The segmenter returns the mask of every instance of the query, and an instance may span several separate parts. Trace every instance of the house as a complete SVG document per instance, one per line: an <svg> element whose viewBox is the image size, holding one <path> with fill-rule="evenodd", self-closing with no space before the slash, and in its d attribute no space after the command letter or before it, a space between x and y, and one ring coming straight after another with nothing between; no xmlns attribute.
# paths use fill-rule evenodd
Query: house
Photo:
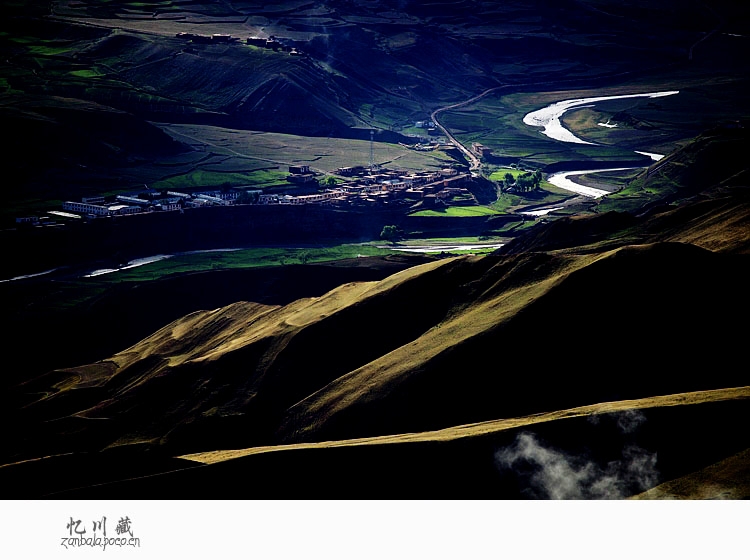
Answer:
<svg viewBox="0 0 750 560"><path fill-rule="evenodd" d="M36 216L29 216L27 217L17 217L14 221L18 224L30 224L35 225L39 223L39 218Z"/></svg>
<svg viewBox="0 0 750 560"><path fill-rule="evenodd" d="M207 202L207 203L219 205L226 205L230 202L219 197L205 194L197 194L196 199L202 200Z"/></svg>
<svg viewBox="0 0 750 560"><path fill-rule="evenodd" d="M294 174L307 174L311 173L311 171L309 165L300 165L296 166L289 166L289 173Z"/></svg>
<svg viewBox="0 0 750 560"><path fill-rule="evenodd" d="M179 192L171 191L167 191L166 194L170 196L177 197L183 199L189 199L193 197L189 194Z"/></svg>
<svg viewBox="0 0 750 560"><path fill-rule="evenodd" d="M163 211L173 211L178 210L182 207L178 201L170 200L166 200L160 202L159 208Z"/></svg>
<svg viewBox="0 0 750 560"><path fill-rule="evenodd" d="M337 174L343 176L352 176L361 174L365 172L365 166L354 166L352 167L341 167L337 169Z"/></svg>
<svg viewBox="0 0 750 560"><path fill-rule="evenodd" d="M235 201L239 199L241 195L240 191L234 190L227 191L221 191L215 195L224 200L231 201Z"/></svg>
<svg viewBox="0 0 750 560"><path fill-rule="evenodd" d="M141 212L142 208L137 206L133 206L122 204L118 205L113 205L108 207L109 213L108 215L124 215L133 214Z"/></svg>
<svg viewBox="0 0 750 560"><path fill-rule="evenodd" d="M119 195L116 197L117 201L129 204L134 204L142 206L147 206L151 203L149 201L140 198L127 196L123 195Z"/></svg>
<svg viewBox="0 0 750 560"><path fill-rule="evenodd" d="M484 146L484 145L475 142L471 144L471 149L474 154L480 157L484 157L490 155L491 155L491 149Z"/></svg>
<svg viewBox="0 0 750 560"><path fill-rule="evenodd" d="M137 213L143 209L139 206L135 206L127 204L113 204L107 205L95 204L84 202L78 202L68 201L63 203L63 210L69 212L74 212L80 214L99 216L110 216ZM148 203L146 201L140 201Z"/></svg>
<svg viewBox="0 0 750 560"><path fill-rule="evenodd" d="M67 201L63 203L63 209L64 211L97 216L104 216L109 215L109 209L107 206L83 202Z"/></svg>
<svg viewBox="0 0 750 560"><path fill-rule="evenodd" d="M265 47L267 39L255 36L252 36L247 38L246 43L253 46L261 47Z"/></svg>
<svg viewBox="0 0 750 560"><path fill-rule="evenodd" d="M289 174L287 177L287 181L295 183L304 184L316 182L315 173L311 171L309 165L298 165L296 166L289 166Z"/></svg>
<svg viewBox="0 0 750 560"><path fill-rule="evenodd" d="M294 183L303 184L313 183L313 182L317 183L317 179L315 178L314 174L291 174L287 176L287 181Z"/></svg>
<svg viewBox="0 0 750 560"><path fill-rule="evenodd" d="M78 214L73 214L71 213L52 210L47 212L56 218L61 218L65 220L81 220L81 216ZM38 222L32 225L45 225L45 223L49 223L49 221L45 222L45 221L50 219L47 217L41 217Z"/></svg>

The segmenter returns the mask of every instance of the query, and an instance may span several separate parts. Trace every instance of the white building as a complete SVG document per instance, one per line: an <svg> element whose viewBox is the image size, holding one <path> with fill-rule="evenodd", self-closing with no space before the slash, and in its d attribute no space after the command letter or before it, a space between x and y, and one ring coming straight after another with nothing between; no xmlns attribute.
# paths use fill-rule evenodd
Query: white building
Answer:
<svg viewBox="0 0 750 560"><path fill-rule="evenodd" d="M197 194L196 199L204 200L209 203L220 205L226 205L230 202L219 197L205 194Z"/></svg>
<svg viewBox="0 0 750 560"><path fill-rule="evenodd" d="M79 202L67 201L63 203L63 210L65 211L98 216L105 216L109 215L109 208L103 205L84 202Z"/></svg>
<svg viewBox="0 0 750 560"><path fill-rule="evenodd" d="M271 194L261 194L257 203L266 205L271 204L280 204L279 195Z"/></svg>

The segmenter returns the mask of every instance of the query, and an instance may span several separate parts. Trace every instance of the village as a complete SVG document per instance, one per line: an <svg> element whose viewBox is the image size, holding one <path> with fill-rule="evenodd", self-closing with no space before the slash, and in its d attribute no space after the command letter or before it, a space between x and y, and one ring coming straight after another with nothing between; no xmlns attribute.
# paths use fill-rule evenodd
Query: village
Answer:
<svg viewBox="0 0 750 560"><path fill-rule="evenodd" d="M47 226L57 225L61 222L115 217L151 212L183 212L188 208L247 204L256 205L323 205L340 209L402 207L407 211L451 205L477 205L477 200L466 187L473 174L461 164L439 170L418 172L384 168L373 163L371 146L370 166L342 167L328 174L313 170L307 165L289 165L285 183L258 189L251 184L219 189L202 189L189 192L152 189L145 185L143 189L130 193L113 196L85 196L79 201L64 201L61 210L48 211L46 216L25 216L16 218L16 225ZM296 56L305 56L298 41L271 36L267 38L249 37L243 41L248 45ZM228 44L242 42L240 38L224 34L201 35L192 33L178 33L175 37L191 44ZM423 136L406 134L416 139L414 144L399 143L405 148L416 151L455 150L452 145L441 138L425 142ZM440 131L433 119L415 122L414 127L424 129L428 136L438 136ZM481 157L490 151L475 142L470 150L474 156Z"/></svg>
<svg viewBox="0 0 750 560"><path fill-rule="evenodd" d="M108 197L100 196L83 198L79 201L67 201L62 204L62 210L51 210L48 217L25 217L16 219L16 224L46 225L58 220L94 219L150 212L183 211L187 208L246 204L261 205L323 205L342 209L371 208L399 205L407 211L412 208L417 209L448 205L477 205L477 200L465 186L471 177L470 173L452 167L435 171L407 172L374 166L339 167L334 174L328 175L312 170L309 165L291 165L285 183L268 189L281 191L276 193L258 189L250 185L219 189L201 190L189 193L170 190L161 191L147 186L135 192ZM291 188L302 194L288 194Z"/></svg>
<svg viewBox="0 0 750 560"><path fill-rule="evenodd" d="M152 189L146 186L141 190L112 197L97 196L64 202L61 210L48 211L49 216L26 216L16 218L16 223L36 226L55 225L61 221L102 218L152 212L183 211L187 208L244 204L263 205L324 205L343 209L394 206L419 209L445 205L474 205L478 202L465 186L472 176L469 171L454 167L449 167L436 171L411 172L384 168L373 163L371 154L370 166L342 167L321 179L322 173L313 170L307 165L289 165L285 183L260 190L250 185L185 192ZM306 56L297 41L271 36L267 38L249 37L243 42L254 47L287 53L293 56ZM191 44L223 44L240 43L240 38L224 34L201 35L192 33L179 33L175 36ZM414 136L416 142L412 144L399 143L405 148L417 151L446 150L455 149L448 143L435 139L423 143L424 136ZM434 120L417 121L414 126L425 130L428 136L437 136L440 132ZM472 153L480 157L490 151L476 143L472 145ZM291 188L301 194L289 194Z"/></svg>
<svg viewBox="0 0 750 560"><path fill-rule="evenodd" d="M278 38L273 35L267 38L252 36L245 38L245 44L278 52L285 52L292 56L298 56L305 57L306 55L298 46L305 43L287 38ZM240 43L242 39L226 34L216 33L209 35L205 35L183 32L175 34L177 38L182 39L192 44L227 44Z"/></svg>

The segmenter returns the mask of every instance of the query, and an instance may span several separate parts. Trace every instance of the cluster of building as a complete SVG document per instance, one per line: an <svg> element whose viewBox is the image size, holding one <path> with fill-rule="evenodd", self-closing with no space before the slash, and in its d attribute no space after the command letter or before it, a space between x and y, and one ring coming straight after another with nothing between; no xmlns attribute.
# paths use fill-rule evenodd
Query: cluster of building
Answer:
<svg viewBox="0 0 750 560"><path fill-rule="evenodd" d="M337 168L335 175L350 179L345 183L331 185L323 190L310 194L294 195L282 194L260 194L257 198L257 203L265 205L272 204L324 204L343 207L352 206L386 204L391 201L421 201L425 207L440 202L451 202L455 204L477 204L471 192L463 186L470 177L470 173L462 173L453 168L446 168L439 171L432 171L409 173L381 168L377 169L363 166ZM319 186L318 174L312 171L308 165L290 166L287 181L298 184Z"/></svg>
<svg viewBox="0 0 750 560"><path fill-rule="evenodd" d="M310 169L308 165L289 166L288 183L308 187L305 194L296 195L264 192L249 186L189 193L148 189L128 195L85 197L78 201L67 201L62 204L62 211L49 211L53 217L75 219L120 216L148 212L179 211L190 208L239 204L274 205L305 205L310 204L343 207L375 206L396 203L412 205L420 201L422 206L432 206L442 203L465 205L477 203L465 184L470 178L470 174L451 168L434 171L407 173L401 171L361 166L338 168L335 175L347 179L345 183L330 177L322 186L318 178L320 174ZM43 225L50 222L50 218L24 217L15 219L18 224Z"/></svg>
<svg viewBox="0 0 750 560"><path fill-rule="evenodd" d="M252 36L245 39L246 44L279 52L286 52L293 56L306 56L299 48L299 45L293 44L298 42L292 40L273 36L266 38ZM184 32L176 33L176 37L197 44L219 44L240 43L242 39L226 34L218 34L204 35Z"/></svg>
<svg viewBox="0 0 750 560"><path fill-rule="evenodd" d="M190 194L172 191L161 193L147 189L147 191L133 195L119 195L109 200L102 196L90 197L85 197L78 201L65 201L62 206L62 211L53 211L49 213L61 217L74 218L87 217L102 217L126 215L144 212L181 210L186 207L199 207L211 205L230 205L240 198L240 191L212 191Z"/></svg>
<svg viewBox="0 0 750 560"><path fill-rule="evenodd" d="M395 201L403 201L409 204L421 202L423 206L431 206L441 202L451 202L455 204L476 204L476 200L465 185L470 178L470 173L462 173L455 169L449 168L440 170L405 174L395 170L380 169L372 170L362 167L346 167L337 169L337 174L341 176L353 177L354 180L330 190L331 194L324 202L336 206L369 206L389 203Z"/></svg>

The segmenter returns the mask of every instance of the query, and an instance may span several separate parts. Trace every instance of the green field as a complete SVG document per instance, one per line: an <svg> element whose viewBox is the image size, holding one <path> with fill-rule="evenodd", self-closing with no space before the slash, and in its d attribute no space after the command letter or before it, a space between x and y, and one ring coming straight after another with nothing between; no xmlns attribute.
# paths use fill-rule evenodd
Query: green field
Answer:
<svg viewBox="0 0 750 560"><path fill-rule="evenodd" d="M500 182L504 180L506 174L512 175L514 179L523 174L525 171L514 168L502 168L491 172L488 178L492 181Z"/></svg>
<svg viewBox="0 0 750 560"><path fill-rule="evenodd" d="M127 281L139 282L155 280L166 275L211 270L268 266L281 266L295 264L310 264L354 258L390 254L389 250L366 244L348 244L339 246L323 247L275 248L257 248L226 251L212 251L178 255L152 263L91 278L97 282L112 283Z"/></svg>
<svg viewBox="0 0 750 560"><path fill-rule="evenodd" d="M409 216L420 217L442 217L459 218L498 215L503 213L493 208L485 206L450 206L443 209L436 209L422 210L409 214Z"/></svg>
<svg viewBox="0 0 750 560"><path fill-rule="evenodd" d="M249 186L260 189L269 186L283 184L288 173L286 170L261 169L254 171L249 171L244 173L198 170L154 182L151 187L160 190L187 190L197 188Z"/></svg>
<svg viewBox="0 0 750 560"><path fill-rule="evenodd" d="M230 129L211 126L181 125L173 124L162 128L177 140L230 157L222 165L237 165L234 157L283 165L309 164L311 169L324 173L335 172L339 167L369 166L370 144L369 140L298 136L286 134ZM455 160L442 151L418 152L396 144L375 142L373 146L373 157L377 165L407 170L441 169Z"/></svg>
<svg viewBox="0 0 750 560"><path fill-rule="evenodd" d="M339 260L392 254L392 250L380 248L373 244L347 244L343 245L324 247L316 246L293 248L259 248L232 250L199 252L188 254L180 254L154 262L118 271L93 276L67 280L59 283L55 290L36 303L39 308L52 309L74 309L78 306L84 306L121 284L137 284L159 280L169 276L189 273L259 267L270 267L331 262Z"/></svg>
<svg viewBox="0 0 750 560"><path fill-rule="evenodd" d="M514 158L532 165L545 165L567 160L585 161L592 160L610 163L634 159L636 150L668 154L692 135L691 129L697 133L712 125L707 115L711 115L711 119L733 109L721 101L725 95L732 96L741 85L734 81L721 86L726 90L717 95L715 85L698 83L689 79L687 88L676 83L638 84L598 90L578 90L537 93L520 93L501 96L491 94L473 104L441 114L441 121L452 130L464 145L479 142L492 149L493 156ZM562 123L574 133L585 139L600 143L596 145L573 144L555 141L542 135L540 131L523 123L523 116L529 112L560 100L593 96L617 95L661 90L679 90L680 94L658 99L639 98L601 102L594 107L576 109L562 115ZM598 124L615 118L616 128L603 127Z"/></svg>
<svg viewBox="0 0 750 560"><path fill-rule="evenodd" d="M91 69L82 69L80 70L74 70L70 72L70 75L80 78L93 78L97 77L101 75L101 73L95 70Z"/></svg>

